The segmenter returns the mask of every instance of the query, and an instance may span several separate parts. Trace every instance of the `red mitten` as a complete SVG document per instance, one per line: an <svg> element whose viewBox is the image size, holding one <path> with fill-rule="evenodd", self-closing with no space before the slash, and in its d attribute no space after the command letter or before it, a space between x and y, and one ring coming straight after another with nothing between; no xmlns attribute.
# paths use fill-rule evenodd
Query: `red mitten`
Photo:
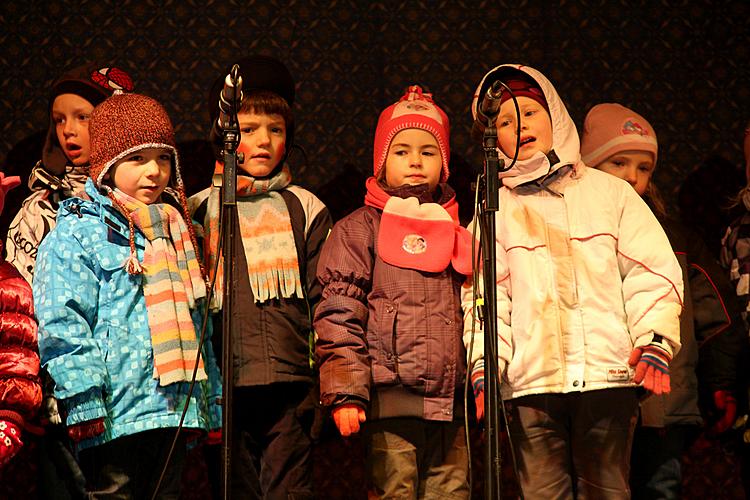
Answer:
<svg viewBox="0 0 750 500"><path fill-rule="evenodd" d="M210 445L220 445L222 442L222 428L211 430L209 431L206 439L205 444Z"/></svg>
<svg viewBox="0 0 750 500"><path fill-rule="evenodd" d="M342 436L347 437L360 431L360 423L365 422L366 418L365 410L356 404L346 403L333 409L332 413L334 421Z"/></svg>
<svg viewBox="0 0 750 500"><path fill-rule="evenodd" d="M21 436L21 431L15 423L5 420L0 420L0 466L4 466L6 464L19 452L23 445L23 443L20 438Z"/></svg>
<svg viewBox="0 0 750 500"><path fill-rule="evenodd" d="M630 365L635 367L634 382L638 384L642 382L645 389L656 395L665 394L669 393L671 389L670 385L669 364L672 358L669 347L660 335L654 334L653 339L650 343L642 347L635 348L632 352L628 361Z"/></svg>
<svg viewBox="0 0 750 500"><path fill-rule="evenodd" d="M105 429L104 424L104 418L100 418L94 420L82 422L68 427L67 431L69 436L73 442L77 443L83 440L97 436L103 433Z"/></svg>
<svg viewBox="0 0 750 500"><path fill-rule="evenodd" d="M10 176L6 177L4 173L0 171L0 213L2 213L6 193L21 183L20 177L16 176Z"/></svg>
<svg viewBox="0 0 750 500"><path fill-rule="evenodd" d="M476 417L478 422L482 422L484 415L484 372L483 368L479 369L475 369L471 375L471 381L474 394L476 410Z"/></svg>
<svg viewBox="0 0 750 500"><path fill-rule="evenodd" d="M737 401L731 392L727 390L719 390L714 392L714 403L717 413L720 417L714 424L709 431L709 434L716 435L723 433L733 425L736 418L737 408Z"/></svg>

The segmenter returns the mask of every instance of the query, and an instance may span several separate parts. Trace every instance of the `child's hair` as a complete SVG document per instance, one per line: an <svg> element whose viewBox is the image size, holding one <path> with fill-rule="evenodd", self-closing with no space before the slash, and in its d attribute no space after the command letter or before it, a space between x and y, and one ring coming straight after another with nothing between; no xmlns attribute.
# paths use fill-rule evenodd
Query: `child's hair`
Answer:
<svg viewBox="0 0 750 500"><path fill-rule="evenodd" d="M111 167L129 155L142 149L159 148L170 151L172 157L173 175L171 179L176 192L183 217L187 225L194 248L198 248L196 236L192 225L180 169L173 128L166 110L154 99L141 95L120 93L109 98L95 108L90 119L89 129L91 146L89 175L97 188L102 189L126 218L129 224L131 252L135 253L134 232L134 223L128 212L112 193L112 188L101 183ZM201 272L206 275L201 262Z"/></svg>
<svg viewBox="0 0 750 500"><path fill-rule="evenodd" d="M449 176L450 143L450 125L448 117L442 109L433 101L431 93L424 92L420 86L413 85L407 88L403 96L395 103L387 107L380 115L376 128L374 143L373 170L376 179L382 180L384 173L384 167L391 142L399 131L412 128L425 130L434 136L438 144L442 162L441 183L446 182Z"/></svg>
<svg viewBox="0 0 750 500"><path fill-rule="evenodd" d="M270 115L275 114L281 115L284 120L287 129L293 128L293 114L289 103L279 95L271 91L265 90L253 90L243 96L241 106L239 111L242 113L250 113Z"/></svg>
<svg viewBox="0 0 750 500"><path fill-rule="evenodd" d="M88 101L93 106L98 105L117 90L129 92L133 90L134 85L130 75L118 67L100 67L96 65L87 64L72 69L60 76L52 85L49 97L48 107L50 119L50 124L42 154L44 167L54 174L61 175L64 171L68 160L61 148L57 138L56 129L52 116L52 109L55 99L61 94L75 94Z"/></svg>

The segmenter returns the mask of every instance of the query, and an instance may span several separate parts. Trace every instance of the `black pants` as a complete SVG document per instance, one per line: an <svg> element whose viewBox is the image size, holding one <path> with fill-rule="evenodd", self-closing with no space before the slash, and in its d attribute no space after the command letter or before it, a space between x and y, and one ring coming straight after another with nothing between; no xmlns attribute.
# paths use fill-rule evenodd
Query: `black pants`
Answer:
<svg viewBox="0 0 750 500"><path fill-rule="evenodd" d="M232 478L232 499L314 499L313 486L312 453L313 429L316 413L316 388L304 383L279 383L266 386L248 387L235 387L233 395ZM212 446L208 453L207 461L215 496L219 490L220 476L220 447Z"/></svg>
<svg viewBox="0 0 750 500"><path fill-rule="evenodd" d="M86 478L90 498L127 499L150 499L153 493L165 464L175 433L175 429L167 428L146 431L122 437L98 446L83 450L79 454L81 468ZM178 499L181 487L182 471L186 453L186 432L182 431L178 440L157 496L160 499Z"/></svg>

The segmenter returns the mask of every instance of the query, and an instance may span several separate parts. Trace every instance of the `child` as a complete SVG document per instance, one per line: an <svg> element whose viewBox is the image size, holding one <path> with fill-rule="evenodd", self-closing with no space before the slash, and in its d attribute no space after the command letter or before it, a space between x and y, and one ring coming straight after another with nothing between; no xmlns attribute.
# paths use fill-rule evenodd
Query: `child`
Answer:
<svg viewBox="0 0 750 500"><path fill-rule="evenodd" d="M463 418L463 384L467 360L461 339L460 285L471 270L471 235L458 225L458 209L453 190L446 183L449 173L449 124L447 116L419 86L411 86L401 99L380 113L374 143L374 176L366 181L365 205L336 224L324 248L318 266L318 278L323 286L323 298L317 309L314 324L317 335L316 352L320 362L321 401L332 409L333 419L343 437L357 433L365 420L366 464L373 495L386 498L468 498L468 461Z"/></svg>
<svg viewBox="0 0 750 500"><path fill-rule="evenodd" d="M644 202L624 181L586 167L580 160L578 135L572 120L551 83L538 71L522 65L501 65L489 72L478 86L472 109L477 110L478 99L497 78L509 85L517 97L521 118L521 133L518 139L515 107L507 92L503 94L497 122L500 158L510 167L519 138L518 162L501 174L500 205L495 237L497 249L497 302L499 367L511 441L524 498L627 497L630 445L636 420L637 398L634 386L642 382L645 389L658 395L670 391L668 363L679 346L679 315L682 303L682 282L679 267L663 231ZM471 330L473 303L469 284L463 288L467 333ZM482 381L475 361L483 354L481 337L474 344L472 381Z"/></svg>
<svg viewBox="0 0 750 500"><path fill-rule="evenodd" d="M748 243L750 239L750 122L748 122L744 132L744 149L746 184L737 195L737 202L745 211L730 224L722 241L721 258L721 265L729 271L729 278L735 289L735 293L740 303L745 331L745 337L743 345L743 362L748 363L748 341L747 334L750 306L750 252ZM742 382L743 386L744 414L737 421L741 426L744 432L742 444L739 451L741 462L741 473L743 485L746 491L750 491L750 443L747 438L750 434L750 420L748 416L747 402L746 398L750 398L747 369L746 368Z"/></svg>
<svg viewBox="0 0 750 500"><path fill-rule="evenodd" d="M680 350L670 364L671 393L646 398L640 402L640 425L636 428L631 459L630 485L635 498L680 498L682 484L681 457L698 433L703 422L698 404L699 390L696 369L701 366L701 385L708 389L718 417L712 428L713 433L723 432L731 426L736 415L736 402L733 392L736 388L738 356L742 339L741 318L735 317L734 325L728 311L736 312L729 283L702 241L687 228L669 218L651 180L656 165L658 146L654 130L645 118L620 104L607 103L594 106L586 116L581 143L581 153L584 163L627 181L653 208L667 235L681 267L685 289L685 298L680 325ZM722 295L730 300L726 306Z"/></svg>
<svg viewBox="0 0 750 500"><path fill-rule="evenodd" d="M65 412L71 438L78 443L80 462L92 495L107 493L129 498L151 497L173 440L184 406L189 403L183 427L199 432L220 427L220 379L209 343L199 357L196 344L201 330L206 285L196 253L195 237L191 224L186 224L187 208L171 122L165 110L153 99L133 93L110 96L92 112L90 123L91 147L89 177L83 198L70 198L61 204L57 225L40 246L34 296L39 325L41 358L56 384L54 392ZM178 495L186 438L182 432L160 490L160 496ZM170 179L174 180L180 210L161 201ZM197 357L200 361L192 397L186 396Z"/></svg>
<svg viewBox="0 0 750 500"><path fill-rule="evenodd" d="M0 401L0 469L6 464L19 452L23 445L21 437L27 421L35 417L41 404L42 394L39 379L39 357L37 351L37 326L34 317L31 288L13 266L3 260L0 252L0 393L2 397ZM6 192L21 183L19 177L6 177L0 171L0 213L2 213Z"/></svg>
<svg viewBox="0 0 750 500"><path fill-rule="evenodd" d="M320 250L332 224L328 210L312 193L291 183L291 173L284 161L292 145L294 123L291 110L294 100L294 82L287 68L277 59L255 55L238 61L243 80L243 98L238 116L242 139L237 151L244 154L244 162L238 165L237 188L237 221L232 282L234 318L232 336L234 392L233 396L232 495L238 498L313 498L311 445L316 382L310 361L310 343L312 309L319 299L320 289L314 275ZM204 249L210 273L218 257L220 263L214 293L220 305L223 294L223 258L216 254L219 238L220 190L213 186L190 198L195 219L203 223L205 234ZM210 102L213 109L217 106L220 85L215 85ZM220 175L224 169L219 155L215 174ZM213 142L218 142L219 129L215 128Z"/></svg>
<svg viewBox="0 0 750 500"><path fill-rule="evenodd" d="M68 71L53 83L49 99L49 127L41 159L33 169L29 181L29 187L33 192L25 201L9 227L6 244L7 260L14 265L28 282L32 283L36 258L39 244L55 225L55 219L60 202L82 191L86 180L89 161L89 143L88 122L93 108L117 90L132 91L133 83L129 75L117 67L101 67L88 64Z"/></svg>

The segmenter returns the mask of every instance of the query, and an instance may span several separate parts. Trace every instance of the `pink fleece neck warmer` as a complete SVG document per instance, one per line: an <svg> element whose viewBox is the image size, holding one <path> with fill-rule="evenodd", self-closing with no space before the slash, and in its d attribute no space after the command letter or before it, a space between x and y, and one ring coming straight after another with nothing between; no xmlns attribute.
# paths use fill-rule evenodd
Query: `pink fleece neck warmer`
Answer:
<svg viewBox="0 0 750 500"><path fill-rule="evenodd" d="M402 198L388 195L378 184L374 177L370 177L366 183L365 204L383 211L377 241L377 253L384 262L397 267L429 272L443 272L450 264L459 273L469 275L472 271L472 235L458 223L458 205L454 196L442 205L435 203L419 203L416 197Z"/></svg>

